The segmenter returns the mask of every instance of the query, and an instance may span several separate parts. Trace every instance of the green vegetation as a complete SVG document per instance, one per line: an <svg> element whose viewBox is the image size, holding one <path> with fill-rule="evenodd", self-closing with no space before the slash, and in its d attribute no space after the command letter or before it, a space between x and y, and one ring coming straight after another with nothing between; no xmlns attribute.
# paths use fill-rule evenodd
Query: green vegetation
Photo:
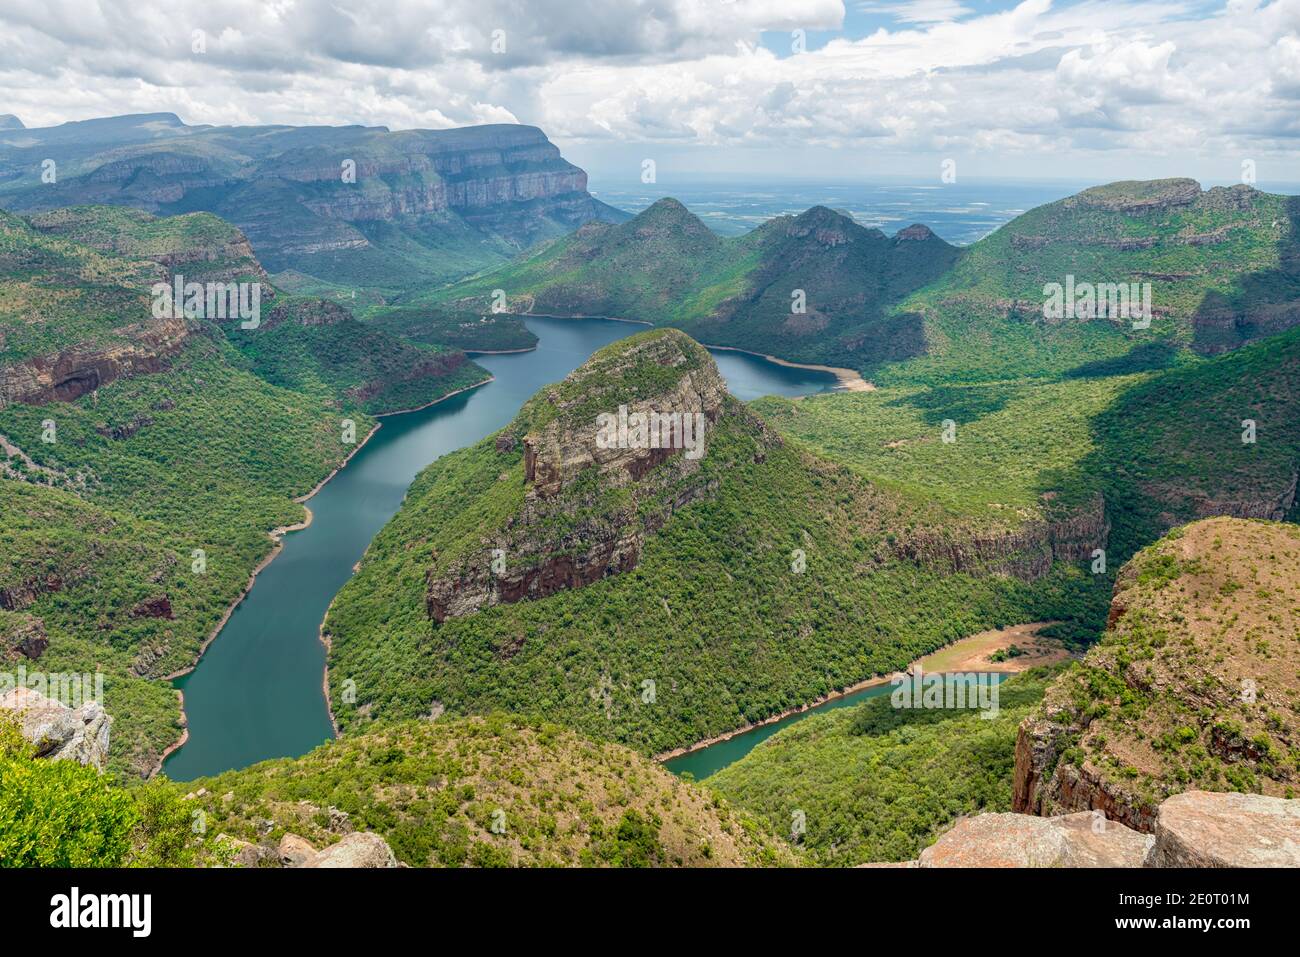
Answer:
<svg viewBox="0 0 1300 957"><path fill-rule="evenodd" d="M239 231L206 213L161 220L134 210L82 206L39 215L31 223L0 213L0 270L5 276L0 304L0 372L27 381L17 363L62 355L73 380L93 383L55 402L0 404L0 600L11 629L39 629L50 643L33 669L105 673L106 706L115 718L112 767L145 775L181 731L176 692L158 680L192 665L202 644L273 547L266 532L303 521L299 499L342 462L376 423L369 413L419 406L484 379L487 373L454 349L412 345L361 323L340 307L314 299L267 294L260 328L244 331L237 322L194 321L174 341L151 338L150 285L167 278L166 261L193 281L229 282L264 275ZM145 353L144 374L111 376L114 349ZM347 441L345 419L355 424L355 439Z"/></svg>
<svg viewBox="0 0 1300 957"><path fill-rule="evenodd" d="M37 759L11 719L0 715L0 866L86 868L111 867L186 867L195 863L195 850L190 845L192 815L173 785L160 781L140 783L128 789L118 786L113 777L70 761Z"/></svg>
<svg viewBox="0 0 1300 957"><path fill-rule="evenodd" d="M798 859L747 816L624 747L593 742L558 725L493 714L485 718L422 720L382 724L324 745L302 758L270 761L194 783L208 791L194 802L206 812L209 832L272 845L286 832L296 833L321 848L337 839L338 811L345 813L350 828L378 833L388 841L399 860L416 867L507 866L719 866L792 864Z"/></svg>
<svg viewBox="0 0 1300 957"><path fill-rule="evenodd" d="M434 343L468 351L493 352L517 351L535 348L538 340L519 317L487 312L449 312L434 306L399 305L374 310L362 315L369 324L412 342L421 343Z"/></svg>
<svg viewBox="0 0 1300 957"><path fill-rule="evenodd" d="M428 295L431 301L453 311L485 311L495 290L505 291L514 309L538 314L595 315L635 319L681 328L702 342L735 347L794 360L860 368L869 362L915 355L924 345L917 316L888 316L891 306L943 273L959 256L958 250L929 233L891 239L825 207L816 207L796 217L779 217L743 236L723 240L675 200L664 198L624 225L590 224L569 236L545 245L506 266ZM795 289L806 294L800 313L792 310Z"/></svg>
<svg viewBox="0 0 1300 957"><path fill-rule="evenodd" d="M803 811L806 829L800 841L817 865L850 866L866 862L912 860L960 815L1010 810L1017 726L1040 700L1056 669L1042 668L1011 677L999 686L998 714L990 720L977 711L945 709L901 709L893 707L888 696L870 699L854 708L838 709L807 717L766 740L739 761L707 778L707 786L764 820L774 833L790 834L793 813Z"/></svg>
<svg viewBox="0 0 1300 957"><path fill-rule="evenodd" d="M431 301L453 308L485 310L492 290L502 289L520 312L629 317L682 328L703 342L738 347L791 360L853 367L885 385L935 385L1138 372L1176 364L1187 349L1212 355L1294 326L1300 286L1297 200L1240 186L1202 191L1192 179L1102 186L1030 211L966 249L958 250L917 226L889 238L821 206L794 217L778 217L742 237L720 239L675 200L661 200L625 225L594 224L524 255L510 264L430 294ZM1128 317L1044 319L1045 286L1066 283L1068 275L1080 284L1149 283L1153 316L1149 329L1134 329ZM791 308L796 290L805 293L806 312Z"/></svg>
<svg viewBox="0 0 1300 957"><path fill-rule="evenodd" d="M1084 566L1061 565L1033 583L1010 577L955 572L941 564L903 560L896 548L916 523L908 504L793 443L769 444L762 424L729 399L691 483L713 491L674 512L662 529L646 534L635 569L544 598L497 605L435 625L426 609L426 584L465 558L484 560L512 525L526 493L522 450L489 439L436 461L414 481L402 509L372 543L357 575L339 592L328 618L331 682L338 720L350 734L375 717L415 717L440 704L456 712L511 711L558 720L595 738L622 741L646 753L658 753L757 721L875 674L887 673L959 637L996 627L1056 617L1078 619L1094 613L1096 583ZM520 436L553 422L589 422L588 396L613 397L583 377L586 366L565 383L541 392L500 435ZM606 348L588 363L597 384L607 361L625 397L654 395L684 371L652 362L627 370L614 361L644 338L638 335ZM587 510L572 520L579 531L602 527L602 515L619 514L620 489L603 489L590 469L572 488ZM553 529L544 523L520 541L551 540ZM638 480L656 488L659 471L673 468L672 458ZM581 555L585 549L561 525L558 536ZM343 681L356 682L356 703L343 702ZM642 700L647 679L656 685L654 704ZM793 571L796 549L805 555L806 569Z"/></svg>

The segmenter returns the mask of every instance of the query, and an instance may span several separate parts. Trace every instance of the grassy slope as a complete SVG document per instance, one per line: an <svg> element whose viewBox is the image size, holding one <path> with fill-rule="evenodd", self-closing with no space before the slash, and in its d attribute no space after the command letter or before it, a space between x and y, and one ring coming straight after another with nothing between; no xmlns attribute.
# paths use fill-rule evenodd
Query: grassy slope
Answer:
<svg viewBox="0 0 1300 957"><path fill-rule="evenodd" d="M790 833L793 812L803 811L807 828L800 842L819 866L851 866L867 862L911 860L959 815L1010 810L1017 725L1040 700L1055 669L1040 669L1010 678L999 687L999 715L989 720L970 710L908 710L892 708L888 697L873 698L852 709L839 709L806 718L766 740L739 761L709 777L706 785L763 820L774 833Z"/></svg>
<svg viewBox="0 0 1300 957"><path fill-rule="evenodd" d="M485 718L392 723L324 745L303 758L271 761L195 783L209 792L198 800L208 814L208 830L254 841L275 841L285 832L298 833L321 847L337 838L329 829L329 807L346 812L354 829L378 832L389 841L400 861L415 866L726 866L794 863L798 856L721 801L622 746L593 742L558 726L496 715ZM268 834L262 822L274 822Z"/></svg>

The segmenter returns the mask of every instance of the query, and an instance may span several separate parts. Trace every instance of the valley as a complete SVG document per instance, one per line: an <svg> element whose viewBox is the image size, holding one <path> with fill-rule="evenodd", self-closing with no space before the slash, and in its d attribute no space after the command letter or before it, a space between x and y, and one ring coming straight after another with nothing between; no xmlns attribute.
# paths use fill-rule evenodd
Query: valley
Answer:
<svg viewBox="0 0 1300 957"><path fill-rule="evenodd" d="M93 122L82 130L0 130L0 545L0 656L7 665L104 674L106 800L200 807L217 825L210 839L131 853L246 866L297 866L362 846L407 865L840 865L916 861L964 817L1015 811L1044 818L1097 807L1138 834L1154 830L1162 803L1193 786L1288 799L1293 780L1286 586L1300 463L1300 322L1295 198L1180 179L1098 185L1025 212L964 247L917 223L888 234L822 205L722 236L670 197L629 216L586 193L586 176L532 126L393 132L380 128L192 127L159 114ZM1002 699L994 714L889 707L889 676L907 669L978 675ZM1074 291L1084 282L1138 287L1151 321L1044 307L1053 284ZM1228 660L1280 682L1265 717L1206 690ZM156 291L194 283L253 310L159 309ZM48 191L24 180L24 163L57 146L64 176ZM1203 629L1142 589L1178 582ZM1209 576L1204 555L1233 540L1232 587ZM1270 611L1258 620L1231 598L1245 580ZM0 742L3 761L26 761L20 744ZM354 160L358 182L334 178Z"/></svg>

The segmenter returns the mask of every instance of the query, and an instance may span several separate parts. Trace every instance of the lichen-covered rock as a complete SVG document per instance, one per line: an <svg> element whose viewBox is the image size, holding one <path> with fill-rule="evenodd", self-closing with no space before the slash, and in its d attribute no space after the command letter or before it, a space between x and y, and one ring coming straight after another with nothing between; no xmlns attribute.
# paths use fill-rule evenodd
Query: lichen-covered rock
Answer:
<svg viewBox="0 0 1300 957"><path fill-rule="evenodd" d="M377 834L365 832L355 832L347 835L338 842L321 851L301 866L311 868L396 868L398 864L394 854L385 840Z"/></svg>
<svg viewBox="0 0 1300 957"><path fill-rule="evenodd" d="M1147 861L1149 867L1300 867L1300 800L1267 797L1254 794L1189 791L1169 798L1160 806L1155 823L1154 843Z"/></svg>
<svg viewBox="0 0 1300 957"><path fill-rule="evenodd" d="M1081 812L1059 817L1047 818L1011 813L982 814L962 820L921 853L918 864L925 867L1141 867L1152 844L1152 838L1093 813Z"/></svg>
<svg viewBox="0 0 1300 957"><path fill-rule="evenodd" d="M14 688L0 695L0 709L14 712L23 737L35 746L37 757L55 760L70 760L103 770L107 762L112 719L95 700L89 701L74 709L28 688Z"/></svg>
<svg viewBox="0 0 1300 957"><path fill-rule="evenodd" d="M276 858L276 852L262 844L256 844L228 835L222 834L217 836L214 843L230 852L232 866L248 868L260 867L263 861L270 861Z"/></svg>

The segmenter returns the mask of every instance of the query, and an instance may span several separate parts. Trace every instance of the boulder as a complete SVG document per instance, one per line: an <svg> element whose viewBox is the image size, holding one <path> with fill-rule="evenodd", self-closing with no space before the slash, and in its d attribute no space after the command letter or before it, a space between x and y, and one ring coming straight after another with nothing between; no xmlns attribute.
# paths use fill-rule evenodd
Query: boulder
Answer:
<svg viewBox="0 0 1300 957"><path fill-rule="evenodd" d="M288 833L282 837L278 847L278 854L281 864L286 867L295 867L308 866L310 861L314 860L317 854L316 849L307 841L299 835Z"/></svg>
<svg viewBox="0 0 1300 957"><path fill-rule="evenodd" d="M221 833L215 840L215 844L228 846L233 852L231 862L233 866L249 868L260 866L261 862L265 860L274 859L275 854L270 848Z"/></svg>
<svg viewBox="0 0 1300 957"><path fill-rule="evenodd" d="M323 850L301 866L311 868L396 868L398 864L392 850L384 839L375 833L355 832L345 836L338 842Z"/></svg>
<svg viewBox="0 0 1300 957"><path fill-rule="evenodd" d="M1300 801L1250 794L1189 791L1170 797L1160 806L1156 820L1153 846L1146 862L1148 867L1300 867Z"/></svg>
<svg viewBox="0 0 1300 957"><path fill-rule="evenodd" d="M922 851L918 863L920 867L1141 867L1152 844L1152 838L1091 812L1079 812L1058 817L1047 818L1011 813L991 813L962 819L933 845Z"/></svg>
<svg viewBox="0 0 1300 957"><path fill-rule="evenodd" d="M108 757L110 729L112 721L99 703L91 700L75 710L29 688L14 688L0 695L0 709L15 711L22 736L36 747L36 756L53 760L69 760L104 770Z"/></svg>

